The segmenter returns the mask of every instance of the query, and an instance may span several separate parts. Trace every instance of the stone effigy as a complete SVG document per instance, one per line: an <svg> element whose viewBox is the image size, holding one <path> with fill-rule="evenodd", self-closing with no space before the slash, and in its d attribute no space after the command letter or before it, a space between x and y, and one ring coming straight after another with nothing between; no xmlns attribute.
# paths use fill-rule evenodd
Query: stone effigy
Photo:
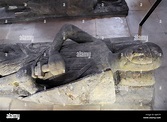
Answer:
<svg viewBox="0 0 167 122"><path fill-rule="evenodd" d="M51 43L37 43L23 44L19 43L15 44L1 44L0 47L0 92L1 96L24 97L24 99L40 101L40 99L49 101L45 103L68 104L72 104L115 103L115 92L120 90L115 87L128 86L133 90L138 87L139 92L142 91L141 87L151 87L151 91L155 82L154 75L154 70L160 67L163 53L160 47L154 43L148 42L135 41L129 38L107 39L98 39L92 36L73 25L64 25L57 34L53 42ZM135 96L134 92L129 93Z"/></svg>
<svg viewBox="0 0 167 122"><path fill-rule="evenodd" d="M17 0L13 1L9 0L0 0L0 6L5 7L6 13L6 14L10 13L9 14L10 17L4 18L2 15L1 23L3 23L3 20L8 20L7 24L8 23L13 22L36 20L37 19L51 18L66 17L89 16L89 17L106 15L117 16L127 16L128 14L128 7L125 1L126 0L88 0L90 1L84 0Z"/></svg>

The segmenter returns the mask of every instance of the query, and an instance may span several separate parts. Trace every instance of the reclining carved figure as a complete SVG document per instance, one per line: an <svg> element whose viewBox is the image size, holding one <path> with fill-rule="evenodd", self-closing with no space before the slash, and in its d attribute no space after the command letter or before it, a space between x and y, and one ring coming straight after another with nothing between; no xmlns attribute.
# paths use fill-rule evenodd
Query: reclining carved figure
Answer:
<svg viewBox="0 0 167 122"><path fill-rule="evenodd" d="M73 25L64 25L57 34L53 42L49 43L40 43L20 44L22 43L14 44L4 44L0 45L0 87L1 91L4 90L9 91L16 92L20 95L29 96L27 95L33 94L40 91L44 88L48 89L76 81L77 79L87 77L94 74L104 72L110 70L112 71L115 80L115 84L119 84L124 78L125 74L130 75L129 78L139 78L147 76L146 74L150 74L150 72L158 68L161 64L161 60L163 53L160 47L154 43L148 42L143 43L140 41L132 41L134 40L125 41L121 40L121 38L116 41L112 39L98 39L90 35L84 31ZM130 82L125 85L131 84L133 86L141 86L140 82L136 83Z"/></svg>
<svg viewBox="0 0 167 122"><path fill-rule="evenodd" d="M93 11L97 5L98 4L102 3L102 2L108 5L108 3L114 5L119 6L123 5L121 4L126 2L123 0L88 0L90 1L84 0L17 0L13 1L9 0L0 0L0 6L2 6L6 8L6 10L10 10L24 12L29 12L29 14L44 15L63 15L74 16L87 14ZM113 9L115 8L112 5ZM12 5L13 7L13 8L11 7Z"/></svg>

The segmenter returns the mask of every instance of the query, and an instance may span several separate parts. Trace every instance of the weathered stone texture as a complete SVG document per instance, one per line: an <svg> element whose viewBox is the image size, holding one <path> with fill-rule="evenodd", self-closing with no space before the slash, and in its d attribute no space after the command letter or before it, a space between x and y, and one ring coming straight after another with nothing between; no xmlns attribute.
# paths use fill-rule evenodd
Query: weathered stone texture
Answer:
<svg viewBox="0 0 167 122"><path fill-rule="evenodd" d="M148 109L150 110L152 106L152 102L154 95L154 86L135 87L133 86L126 86L118 85L116 88L116 101L113 105L113 106L116 105L116 106L112 108L118 109L120 108L123 109Z"/></svg>
<svg viewBox="0 0 167 122"><path fill-rule="evenodd" d="M90 76L86 78L78 80L77 82L72 83L62 86L57 87L50 90L44 91L31 96L23 99L24 100L29 101L33 101L37 103L48 104L70 105L78 105L97 104L111 104L115 102L115 89L111 71L108 71L103 73L94 75L95 76Z"/></svg>

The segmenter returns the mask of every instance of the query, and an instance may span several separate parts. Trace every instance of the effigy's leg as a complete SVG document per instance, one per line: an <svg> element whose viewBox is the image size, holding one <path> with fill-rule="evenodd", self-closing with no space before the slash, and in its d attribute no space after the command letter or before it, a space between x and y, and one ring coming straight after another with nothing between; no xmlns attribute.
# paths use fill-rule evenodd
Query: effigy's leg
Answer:
<svg viewBox="0 0 167 122"><path fill-rule="evenodd" d="M67 24L69 25L64 25L57 34L51 46L49 53L49 68L50 72L54 75L59 75L65 73L65 64L63 60L63 59L59 53L60 50L63 44L67 39L71 39L76 42L78 43L91 42L96 40L96 38L95 38L82 30L77 27L73 25L71 25Z"/></svg>

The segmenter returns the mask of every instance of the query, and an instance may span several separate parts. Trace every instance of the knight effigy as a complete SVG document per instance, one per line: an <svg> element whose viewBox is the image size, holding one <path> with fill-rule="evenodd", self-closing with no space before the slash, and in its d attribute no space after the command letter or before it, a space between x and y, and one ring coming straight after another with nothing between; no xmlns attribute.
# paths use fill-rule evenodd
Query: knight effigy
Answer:
<svg viewBox="0 0 167 122"><path fill-rule="evenodd" d="M99 74L103 74L107 72L111 72L108 76L103 78L103 79L107 80L110 85L106 86L114 85L115 86L122 85L136 87L151 86L155 84L154 71L161 66L161 62L163 55L161 48L155 43L130 40L125 38L106 38L102 39L96 38L87 33L79 28L73 25L68 24L64 25L56 35L53 42L37 43L27 43L5 44L0 44L0 92L1 96L26 97L59 87L69 84L81 83L80 79L83 80L87 78L90 78Z"/></svg>
<svg viewBox="0 0 167 122"><path fill-rule="evenodd" d="M3 14L0 17L1 23L11 23L23 21L29 21L50 18L71 17L84 17L103 16L107 15L112 16L127 16L128 14L128 9L129 11L127 4L124 0L89 0L89 2L86 0L13 0L0 0L0 7L4 9L3 13L5 13L4 17ZM8 22L4 21L7 20Z"/></svg>

